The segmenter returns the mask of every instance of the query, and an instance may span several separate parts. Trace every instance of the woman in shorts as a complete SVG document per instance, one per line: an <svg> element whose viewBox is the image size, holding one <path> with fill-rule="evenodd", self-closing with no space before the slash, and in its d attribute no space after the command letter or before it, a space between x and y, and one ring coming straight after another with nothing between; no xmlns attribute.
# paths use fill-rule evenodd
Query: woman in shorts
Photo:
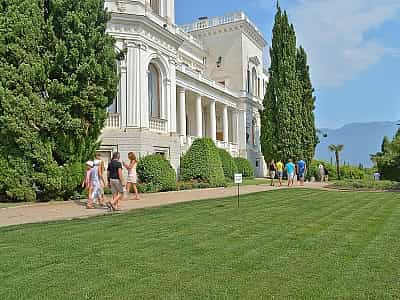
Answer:
<svg viewBox="0 0 400 300"><path fill-rule="evenodd" d="M135 200L140 200L137 188L137 170L136 172L137 166L137 160L136 156L133 152L129 152L128 155L130 162L129 164L123 163L125 168L128 170L128 174L126 186L126 190L130 193L132 187L135 194Z"/></svg>

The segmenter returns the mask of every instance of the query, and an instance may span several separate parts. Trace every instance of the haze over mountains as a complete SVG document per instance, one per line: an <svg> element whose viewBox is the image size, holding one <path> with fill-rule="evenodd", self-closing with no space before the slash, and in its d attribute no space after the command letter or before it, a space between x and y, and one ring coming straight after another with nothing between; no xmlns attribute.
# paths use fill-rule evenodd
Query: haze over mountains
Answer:
<svg viewBox="0 0 400 300"><path fill-rule="evenodd" d="M372 163L370 159L370 155L380 151L381 144L384 136L388 136L391 140L395 134L398 128L395 122L372 122L368 123L353 123L345 125L338 129L331 129L321 128L322 132L327 134L327 138L320 137L320 144L317 146L315 159L319 159L329 161L334 158L334 154L329 151L328 146L331 144L344 144L344 149L341 155L341 163L345 161L357 166L361 163L366 167L371 167Z"/></svg>

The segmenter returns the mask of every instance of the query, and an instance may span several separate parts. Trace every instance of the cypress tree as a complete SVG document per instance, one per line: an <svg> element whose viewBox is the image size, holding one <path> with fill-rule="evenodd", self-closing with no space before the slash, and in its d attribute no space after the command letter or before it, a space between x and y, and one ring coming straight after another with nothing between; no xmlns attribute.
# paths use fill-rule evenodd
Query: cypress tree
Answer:
<svg viewBox="0 0 400 300"><path fill-rule="evenodd" d="M315 118L314 114L315 106L315 98L313 95L314 90L312 86L309 69L307 62L307 55L303 47L299 46L301 47L297 50L296 61L296 66L297 78L300 83L301 87L301 111L302 109L301 118L303 131L302 132L302 146L304 158L310 163L315 154L315 149L318 141L317 132L315 125Z"/></svg>
<svg viewBox="0 0 400 300"><path fill-rule="evenodd" d="M264 157L268 160L275 159L279 159L286 160L291 158L296 160L303 157L304 152L302 144L303 134L302 110L301 91L301 85L297 77L296 68L296 37L294 27L289 23L287 14L278 6L273 29L272 45L270 49L271 65L269 69L270 78L267 88L262 115L262 139L261 144Z"/></svg>

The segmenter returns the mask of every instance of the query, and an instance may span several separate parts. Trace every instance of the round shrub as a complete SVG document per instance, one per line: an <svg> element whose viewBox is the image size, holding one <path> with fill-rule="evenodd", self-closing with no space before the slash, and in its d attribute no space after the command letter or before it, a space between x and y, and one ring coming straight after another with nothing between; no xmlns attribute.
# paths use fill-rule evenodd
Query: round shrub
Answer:
<svg viewBox="0 0 400 300"><path fill-rule="evenodd" d="M237 172L242 174L244 178L245 177L254 177L254 170L252 165L250 161L244 158L239 157L235 157L234 160L236 164L237 168Z"/></svg>
<svg viewBox="0 0 400 300"><path fill-rule="evenodd" d="M137 168L138 177L143 186L147 186L141 191L149 192L170 191L176 189L176 175L175 171L169 162L165 158L158 154L154 154L145 157L139 160Z"/></svg>
<svg viewBox="0 0 400 300"><path fill-rule="evenodd" d="M194 181L207 183L212 187L219 186L223 186L225 183L224 173L220 157L217 148L212 140L208 138L202 138L195 140L190 148L187 152L181 159L180 176L183 181Z"/></svg>
<svg viewBox="0 0 400 300"><path fill-rule="evenodd" d="M232 179L234 178L234 174L237 173L237 167L235 161L228 151L227 151L223 149L218 149L220 158L222 163L222 167L224 172L225 177L228 178Z"/></svg>

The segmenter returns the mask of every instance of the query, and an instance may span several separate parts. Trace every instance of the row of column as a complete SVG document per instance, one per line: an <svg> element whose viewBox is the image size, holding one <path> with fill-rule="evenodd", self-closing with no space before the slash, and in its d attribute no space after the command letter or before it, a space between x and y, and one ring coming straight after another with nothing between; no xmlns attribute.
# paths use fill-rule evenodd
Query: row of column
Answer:
<svg viewBox="0 0 400 300"><path fill-rule="evenodd" d="M179 87L178 90L179 113L180 135L183 136L187 136L186 119L186 92L184 88ZM196 95L195 102L195 134L198 138L203 136L203 118L202 103L202 99L201 95ZM211 139L215 141L217 140L216 135L217 131L216 130L217 126L216 121L216 104L215 100L210 100L209 106L210 122L210 134ZM224 104L222 113L223 133L223 141L228 143L229 139L229 130L228 111L228 106ZM237 134L238 132L238 113L235 111L233 115L233 121L235 128L234 132Z"/></svg>

